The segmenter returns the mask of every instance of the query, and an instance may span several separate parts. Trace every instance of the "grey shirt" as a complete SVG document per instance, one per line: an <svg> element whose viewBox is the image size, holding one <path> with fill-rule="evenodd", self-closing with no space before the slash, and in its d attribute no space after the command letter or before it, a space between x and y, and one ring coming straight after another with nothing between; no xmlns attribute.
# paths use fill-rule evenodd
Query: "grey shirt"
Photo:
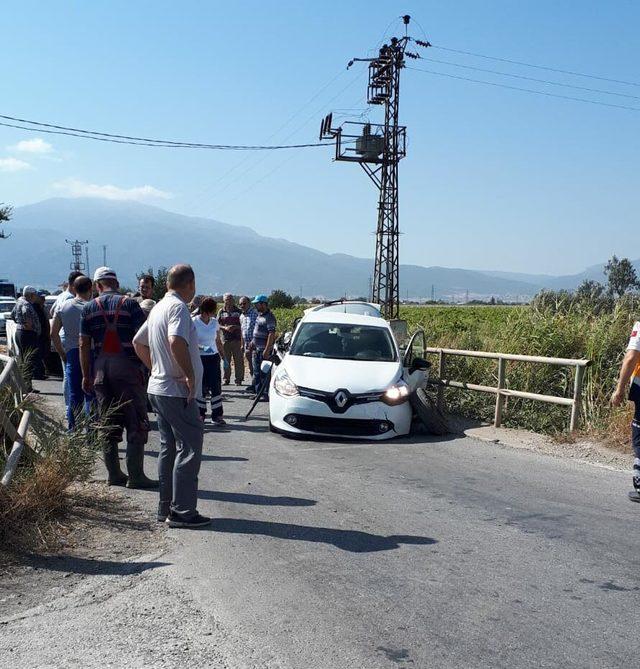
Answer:
<svg viewBox="0 0 640 669"><path fill-rule="evenodd" d="M186 303L175 293L170 291L151 311L146 322L134 337L134 343L143 344L150 348L152 367L148 388L148 392L153 395L188 398L188 389L184 380L184 374L171 352L169 340L170 336L178 336L186 341L194 371L196 390L201 387L203 370L199 352L197 332Z"/></svg>
<svg viewBox="0 0 640 669"><path fill-rule="evenodd" d="M79 348L80 323L83 309L87 302L77 297L76 297L64 301L59 308L55 316L61 322L65 337L61 337L64 350L66 353L75 348Z"/></svg>

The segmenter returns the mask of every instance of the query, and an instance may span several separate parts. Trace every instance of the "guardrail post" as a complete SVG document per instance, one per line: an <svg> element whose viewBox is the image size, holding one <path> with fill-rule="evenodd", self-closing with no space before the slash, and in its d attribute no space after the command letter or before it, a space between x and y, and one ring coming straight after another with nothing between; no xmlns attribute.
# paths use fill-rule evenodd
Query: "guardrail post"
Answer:
<svg viewBox="0 0 640 669"><path fill-rule="evenodd" d="M504 357L498 357L498 368L497 389L495 410L494 419L494 427L499 427L501 426L504 403L505 396L501 392L505 385L505 373L506 363Z"/></svg>
<svg viewBox="0 0 640 669"><path fill-rule="evenodd" d="M580 365L576 365L574 385L573 403L571 411L570 426L570 431L572 432L576 430L579 418L581 398L582 396L582 387L585 367Z"/></svg>
<svg viewBox="0 0 640 669"><path fill-rule="evenodd" d="M439 350L439 358L438 373L440 382L438 386L437 393L437 407L440 412L444 411L444 386L443 382L446 371L446 365L445 354L443 350Z"/></svg>

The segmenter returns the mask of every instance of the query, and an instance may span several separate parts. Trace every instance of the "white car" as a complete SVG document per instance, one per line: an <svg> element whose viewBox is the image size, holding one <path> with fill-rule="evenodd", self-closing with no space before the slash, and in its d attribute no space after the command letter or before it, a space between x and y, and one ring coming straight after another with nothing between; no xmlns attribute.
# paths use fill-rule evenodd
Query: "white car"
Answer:
<svg viewBox="0 0 640 669"><path fill-rule="evenodd" d="M11 313L16 304L16 299L9 297L0 297L0 334L6 336L7 328L6 324L6 320Z"/></svg>
<svg viewBox="0 0 640 669"><path fill-rule="evenodd" d="M410 433L413 412L409 399L410 394L427 383L429 363L413 354L415 334L403 357L389 325L372 305L350 303L347 309L333 305L308 310L297 325L290 346L279 365L263 362L263 372L271 371L269 400L270 426L273 431L294 435L310 435L381 440ZM421 330L422 344L424 350L424 334Z"/></svg>

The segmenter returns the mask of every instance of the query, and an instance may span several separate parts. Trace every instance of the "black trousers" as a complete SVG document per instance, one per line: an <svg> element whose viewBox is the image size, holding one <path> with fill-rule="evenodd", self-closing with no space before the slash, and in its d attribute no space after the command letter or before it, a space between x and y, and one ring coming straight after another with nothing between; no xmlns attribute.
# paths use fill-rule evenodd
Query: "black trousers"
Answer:
<svg viewBox="0 0 640 669"><path fill-rule="evenodd" d="M25 382L28 390L32 390L32 381L39 357L39 339L37 334L33 330L16 329L16 341L19 351L23 367L23 373Z"/></svg>
<svg viewBox="0 0 640 669"><path fill-rule="evenodd" d="M200 415L204 417L206 413L207 398L211 404L211 414L213 421L223 417L222 394L221 365L220 355L217 353L213 355L205 355L201 356L203 368L203 379L201 393L197 399Z"/></svg>

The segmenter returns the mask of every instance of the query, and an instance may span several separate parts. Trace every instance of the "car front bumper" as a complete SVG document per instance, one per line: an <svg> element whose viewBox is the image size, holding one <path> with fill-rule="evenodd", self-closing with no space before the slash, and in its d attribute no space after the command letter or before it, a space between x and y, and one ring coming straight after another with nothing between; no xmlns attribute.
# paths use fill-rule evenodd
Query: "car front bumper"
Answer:
<svg viewBox="0 0 640 669"><path fill-rule="evenodd" d="M395 406L390 406L380 401L376 401L351 406L343 413L336 413L323 401L301 396L283 397L276 392L272 385L269 398L270 421L272 426L276 431L294 435L300 435L375 440L383 440L410 433L412 410L408 401Z"/></svg>

